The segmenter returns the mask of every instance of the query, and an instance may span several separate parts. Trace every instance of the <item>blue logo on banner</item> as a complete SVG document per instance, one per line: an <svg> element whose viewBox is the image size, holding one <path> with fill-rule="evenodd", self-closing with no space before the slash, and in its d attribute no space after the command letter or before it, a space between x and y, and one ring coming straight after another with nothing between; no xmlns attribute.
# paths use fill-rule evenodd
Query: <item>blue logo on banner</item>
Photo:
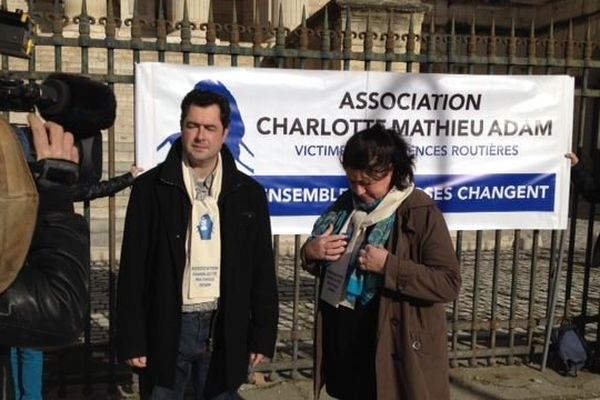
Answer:
<svg viewBox="0 0 600 400"><path fill-rule="evenodd" d="M432 197L443 212L460 213L491 212L552 212L554 209L556 174L524 174L494 174L481 176L461 175L419 175L415 177L416 185ZM253 176L264 186L269 203L269 209L272 216L296 216L321 215L348 187L348 182L345 176Z"/></svg>
<svg viewBox="0 0 600 400"><path fill-rule="evenodd" d="M200 80L193 88L205 91L210 91L218 94L225 98L229 104L230 108L230 122L228 128L229 132L226 140L226 144L236 161L250 174L254 173L254 168L241 161L242 148L253 158L254 154L243 140L245 133L245 126L239 109L236 100L232 94L222 82L210 80ZM156 151L160 151L166 144L171 145L181 136L181 132L176 132L169 135L157 146Z"/></svg>

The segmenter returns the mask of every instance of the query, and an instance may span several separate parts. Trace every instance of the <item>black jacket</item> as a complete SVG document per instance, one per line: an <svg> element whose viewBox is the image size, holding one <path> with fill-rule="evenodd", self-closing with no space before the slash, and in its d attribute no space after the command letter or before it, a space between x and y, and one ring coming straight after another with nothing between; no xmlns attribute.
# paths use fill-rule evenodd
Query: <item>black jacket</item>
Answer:
<svg viewBox="0 0 600 400"><path fill-rule="evenodd" d="M87 223L83 217L73 212L71 188L56 185L52 189L38 188L40 199L37 221L33 237L25 263L13 283L0 296L0 345L44 348L71 344L79 338L83 328L88 309L89 255L89 233Z"/></svg>
<svg viewBox="0 0 600 400"><path fill-rule="evenodd" d="M588 202L593 203L600 202L600 179L598 179L596 175L585 168L582 162L580 162L571 168L571 178L576 189ZM596 239L592 253L591 262L591 266L595 267L600 266L600 236L596 238Z"/></svg>
<svg viewBox="0 0 600 400"><path fill-rule="evenodd" d="M182 282L186 256L185 247L186 233L191 212L191 204L183 182L181 166L181 141L177 140L164 162L136 179L131 194L126 216L118 284L117 315L117 339L118 353L121 360L147 356L146 377L155 385L172 387L180 332L182 296ZM254 352L272 356L277 332L278 304L270 225L266 199L263 188L251 178L238 171L229 150L225 146L221 152L223 163L223 176L221 193L218 200L221 228L221 293L213 335L214 346L205 391L207 397L238 388L246 380L249 353Z"/></svg>

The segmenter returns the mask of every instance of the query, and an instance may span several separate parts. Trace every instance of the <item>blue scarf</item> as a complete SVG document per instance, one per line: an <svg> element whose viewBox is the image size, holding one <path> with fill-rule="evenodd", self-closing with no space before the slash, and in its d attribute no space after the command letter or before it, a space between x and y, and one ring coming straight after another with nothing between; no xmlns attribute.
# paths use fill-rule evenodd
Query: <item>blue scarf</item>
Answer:
<svg viewBox="0 0 600 400"><path fill-rule="evenodd" d="M368 304L375 296L379 288L383 286L383 275L364 271L358 268L358 257L356 257L350 261L350 266L346 278L347 282L346 287L346 300L354 306L358 300L364 305ZM333 226L333 233L338 234L345 225L352 210L343 209L329 211L318 218L314 226L311 238L322 235L327 230L329 226ZM391 216L376 223L371 229L365 240L361 243L359 248L362 249L368 244L379 247L384 246L388 239L395 222L395 212ZM356 203L353 205L358 210L364 211L368 213L374 210L379 204L381 200L370 204ZM346 232L350 237L353 232ZM325 263L325 269L329 263Z"/></svg>

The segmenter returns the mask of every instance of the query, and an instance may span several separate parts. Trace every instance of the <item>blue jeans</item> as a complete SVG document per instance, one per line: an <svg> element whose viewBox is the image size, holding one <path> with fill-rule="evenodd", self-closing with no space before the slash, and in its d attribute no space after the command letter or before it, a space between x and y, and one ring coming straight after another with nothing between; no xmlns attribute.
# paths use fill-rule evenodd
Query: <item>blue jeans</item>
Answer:
<svg viewBox="0 0 600 400"><path fill-rule="evenodd" d="M16 400L42 400L43 362L43 352L26 348L11 348L11 361L15 395Z"/></svg>
<svg viewBox="0 0 600 400"><path fill-rule="evenodd" d="M10 347L4 347L0 346L0 400L14 400L14 388L12 376L12 370L10 352L11 354Z"/></svg>
<svg viewBox="0 0 600 400"><path fill-rule="evenodd" d="M184 400L187 384L191 382L193 387L195 400L205 400L203 393L210 362L210 353L208 349L208 341L210 334L211 312L195 313L182 313L180 341L176 363L175 380L173 389L155 385L146 399L151 400ZM239 399L236 392L228 392L219 395L209 400L222 400Z"/></svg>

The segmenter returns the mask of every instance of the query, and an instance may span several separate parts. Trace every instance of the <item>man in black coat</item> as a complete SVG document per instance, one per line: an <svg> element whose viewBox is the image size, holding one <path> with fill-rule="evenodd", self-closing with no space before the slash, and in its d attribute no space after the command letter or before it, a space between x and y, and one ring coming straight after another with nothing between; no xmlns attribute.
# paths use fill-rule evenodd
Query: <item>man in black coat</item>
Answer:
<svg viewBox="0 0 600 400"><path fill-rule="evenodd" d="M140 371L140 390L143 398L160 399L182 399L188 382L193 383L198 399L235 399L238 387L246 380L249 365L254 366L273 354L277 330L278 302L268 209L264 190L256 181L237 170L230 152L224 144L228 131L230 108L226 100L216 93L195 89L186 95L181 105L181 138L174 143L165 161L135 181L128 206L124 232L118 287L117 315L117 342L120 359Z"/></svg>

